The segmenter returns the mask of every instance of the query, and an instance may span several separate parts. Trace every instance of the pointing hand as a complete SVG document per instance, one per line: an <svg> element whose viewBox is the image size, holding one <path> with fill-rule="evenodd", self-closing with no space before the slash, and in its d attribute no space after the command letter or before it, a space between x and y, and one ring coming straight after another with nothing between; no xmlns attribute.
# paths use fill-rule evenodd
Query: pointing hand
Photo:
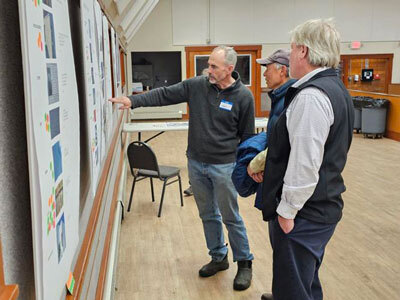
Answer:
<svg viewBox="0 0 400 300"><path fill-rule="evenodd" d="M120 110L127 109L131 108L132 103L131 103L130 99L124 96L119 97L111 98L108 100L113 103L119 104L123 104L119 107Z"/></svg>

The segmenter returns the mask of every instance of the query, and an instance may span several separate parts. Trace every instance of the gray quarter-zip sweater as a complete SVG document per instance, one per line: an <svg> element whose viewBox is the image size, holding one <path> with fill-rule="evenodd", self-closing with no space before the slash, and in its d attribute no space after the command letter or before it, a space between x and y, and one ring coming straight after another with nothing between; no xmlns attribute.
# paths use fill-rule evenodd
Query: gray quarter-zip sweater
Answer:
<svg viewBox="0 0 400 300"><path fill-rule="evenodd" d="M240 80L239 74L233 71L232 76L235 80L233 84L224 90L220 90L216 85L210 83L207 77L203 76L199 76L185 80L172 86L159 88L150 91L142 94L129 96L132 103L132 108L140 107L173 105L178 103L187 102L189 106L189 126L187 156L192 159L205 163L216 164L230 163L235 161L236 148L239 142L254 134L255 129L254 116L254 99L251 92Z"/></svg>

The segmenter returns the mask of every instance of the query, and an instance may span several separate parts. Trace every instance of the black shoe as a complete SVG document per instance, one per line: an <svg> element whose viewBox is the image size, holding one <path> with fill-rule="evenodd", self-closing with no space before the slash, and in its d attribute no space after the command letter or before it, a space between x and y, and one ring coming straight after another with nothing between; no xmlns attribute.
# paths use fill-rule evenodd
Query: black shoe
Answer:
<svg viewBox="0 0 400 300"><path fill-rule="evenodd" d="M203 266L199 271L199 275L202 277L209 277L215 275L217 272L225 270L229 268L229 264L227 256L227 254L221 262L214 261L216 260L211 260L211 262Z"/></svg>
<svg viewBox="0 0 400 300"><path fill-rule="evenodd" d="M192 186L189 186L185 191L184 189L184 194L187 196L192 196L193 195Z"/></svg>
<svg viewBox="0 0 400 300"><path fill-rule="evenodd" d="M261 300L273 300L273 295L269 293L266 293L261 296Z"/></svg>
<svg viewBox="0 0 400 300"><path fill-rule="evenodd" d="M235 290L245 290L250 287L252 278L252 261L248 260L249 261L238 261L238 270L234 280L234 284L233 287Z"/></svg>

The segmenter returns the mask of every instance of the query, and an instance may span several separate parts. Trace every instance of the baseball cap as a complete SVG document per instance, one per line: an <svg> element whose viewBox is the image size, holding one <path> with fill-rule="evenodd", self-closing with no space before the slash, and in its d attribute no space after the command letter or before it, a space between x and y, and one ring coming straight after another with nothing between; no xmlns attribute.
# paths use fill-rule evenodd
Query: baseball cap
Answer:
<svg viewBox="0 0 400 300"><path fill-rule="evenodd" d="M271 64L276 62L277 63L284 65L288 67L289 65L289 61L290 51L286 49L278 49L268 57L266 58L255 59L258 64L265 65Z"/></svg>

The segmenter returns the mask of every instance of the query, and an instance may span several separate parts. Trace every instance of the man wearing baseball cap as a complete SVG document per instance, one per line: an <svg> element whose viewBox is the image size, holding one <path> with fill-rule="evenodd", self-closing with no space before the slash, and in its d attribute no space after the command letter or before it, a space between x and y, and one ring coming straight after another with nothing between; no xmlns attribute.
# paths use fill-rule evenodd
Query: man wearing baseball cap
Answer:
<svg viewBox="0 0 400 300"><path fill-rule="evenodd" d="M267 148L268 146L268 139L273 127L282 111L284 106L284 100L287 89L297 81L289 78L289 61L290 51L285 49L278 49L266 58L261 58L256 60L258 64L262 65L266 68L263 74L265 78L267 86L270 90L268 94L271 100L271 108L267 128ZM248 175L253 178L253 180L259 183L263 181L263 174L265 163L266 154L268 148L261 152L252 160L248 166Z"/></svg>

